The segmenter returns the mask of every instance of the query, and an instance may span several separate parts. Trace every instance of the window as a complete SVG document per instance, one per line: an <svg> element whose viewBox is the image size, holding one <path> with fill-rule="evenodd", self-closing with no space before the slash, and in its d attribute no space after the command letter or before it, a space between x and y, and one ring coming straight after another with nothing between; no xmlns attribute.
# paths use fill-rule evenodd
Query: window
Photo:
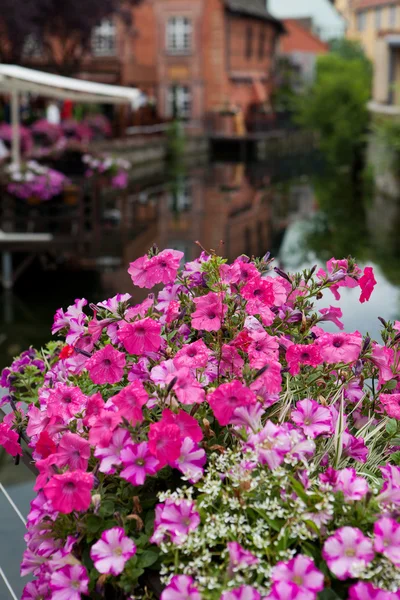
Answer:
<svg viewBox="0 0 400 600"><path fill-rule="evenodd" d="M364 11L357 13L357 30L361 32L364 31L365 31L367 22L367 13Z"/></svg>
<svg viewBox="0 0 400 600"><path fill-rule="evenodd" d="M389 25L390 27L394 27L396 26L397 16L397 6L395 5L391 5L389 11Z"/></svg>
<svg viewBox="0 0 400 600"><path fill-rule="evenodd" d="M260 32L259 43L259 59L261 60L265 57L266 51L265 53L266 45L266 40L267 38L266 33L264 29L263 28Z"/></svg>
<svg viewBox="0 0 400 600"><path fill-rule="evenodd" d="M191 117L192 107L192 95L190 87L182 85L174 85L169 88L167 98L167 117L175 117L187 119Z"/></svg>
<svg viewBox="0 0 400 600"><path fill-rule="evenodd" d="M249 26L246 31L246 58L249 59L252 57L253 53L253 27Z"/></svg>
<svg viewBox="0 0 400 600"><path fill-rule="evenodd" d="M95 28L92 34L92 39L91 43L92 47L92 53L96 56L114 56L116 53L116 27L114 21L106 19L102 21L100 25Z"/></svg>
<svg viewBox="0 0 400 600"><path fill-rule="evenodd" d="M382 23L382 9L383 8L379 7L375 9L375 25L376 29L381 29Z"/></svg>
<svg viewBox="0 0 400 600"><path fill-rule="evenodd" d="M192 42L192 23L190 19L185 17L173 17L168 20L167 29L167 50L174 53L186 53L191 50Z"/></svg>

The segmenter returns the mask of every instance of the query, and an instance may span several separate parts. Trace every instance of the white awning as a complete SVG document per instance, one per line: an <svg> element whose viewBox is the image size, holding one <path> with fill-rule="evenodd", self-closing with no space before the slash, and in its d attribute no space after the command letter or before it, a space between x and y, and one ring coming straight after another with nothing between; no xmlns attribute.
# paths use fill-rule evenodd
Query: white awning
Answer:
<svg viewBox="0 0 400 600"><path fill-rule="evenodd" d="M125 104L129 104L134 108L138 108L143 104L144 96L140 89L104 84L61 76L13 65L0 64L0 91L11 94L13 136L12 143L12 159L15 164L20 164L20 126L19 103L19 94L23 92L29 92L49 98L60 99L67 99L83 103Z"/></svg>
<svg viewBox="0 0 400 600"><path fill-rule="evenodd" d="M74 100L78 102L89 103L95 102L109 104L131 104L134 108L142 103L143 95L141 91L135 88L116 86L71 78L26 68L15 65L8 65L0 64L0 91L9 92L15 90L21 92L30 92L50 98Z"/></svg>

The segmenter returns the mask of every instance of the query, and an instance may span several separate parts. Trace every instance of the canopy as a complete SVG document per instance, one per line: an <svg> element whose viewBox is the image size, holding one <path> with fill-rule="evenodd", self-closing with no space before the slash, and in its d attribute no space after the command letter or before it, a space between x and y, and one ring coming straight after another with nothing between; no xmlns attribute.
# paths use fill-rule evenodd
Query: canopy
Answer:
<svg viewBox="0 0 400 600"><path fill-rule="evenodd" d="M133 107L139 107L143 101L143 95L141 91L135 88L109 85L61 76L13 65L0 64L0 92L10 93L12 98L12 116L13 134L12 157L14 162L20 163L19 104L19 92L28 92L50 98L61 99L68 99L83 103L129 104Z"/></svg>

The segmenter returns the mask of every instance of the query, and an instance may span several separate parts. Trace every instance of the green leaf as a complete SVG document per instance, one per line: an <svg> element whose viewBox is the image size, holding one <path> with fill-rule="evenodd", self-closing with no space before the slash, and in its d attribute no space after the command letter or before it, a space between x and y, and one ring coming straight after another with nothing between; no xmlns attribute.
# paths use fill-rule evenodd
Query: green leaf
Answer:
<svg viewBox="0 0 400 600"><path fill-rule="evenodd" d="M94 534L95 534L102 529L103 523L102 519L95 515L89 515L87 519L86 520L86 527L88 532Z"/></svg>
<svg viewBox="0 0 400 600"><path fill-rule="evenodd" d="M393 390L397 387L397 383L398 383L396 379L393 379L391 380L385 384L385 388L388 390Z"/></svg>
<svg viewBox="0 0 400 600"><path fill-rule="evenodd" d="M340 600L340 598L334 590L330 588L325 588L323 591L318 594L318 600Z"/></svg>
<svg viewBox="0 0 400 600"><path fill-rule="evenodd" d="M296 480L293 476L290 476L289 478L293 488L294 492L308 505L309 501L309 499L306 493L305 492L304 488L300 482Z"/></svg>
<svg viewBox="0 0 400 600"><path fill-rule="evenodd" d="M157 552L149 550L145 550L142 554L138 556L137 566L144 569L151 566L152 565L158 560L159 556Z"/></svg>
<svg viewBox="0 0 400 600"><path fill-rule="evenodd" d="M115 511L115 507L114 502L108 499L101 501L101 503L99 513L100 516L105 517L113 515Z"/></svg>
<svg viewBox="0 0 400 600"><path fill-rule="evenodd" d="M395 419L390 419L387 424L386 427L386 431L390 436L394 436L397 432L397 420Z"/></svg>
<svg viewBox="0 0 400 600"><path fill-rule="evenodd" d="M395 452L395 453L391 455L391 461L394 465L399 466L400 466L400 452Z"/></svg>

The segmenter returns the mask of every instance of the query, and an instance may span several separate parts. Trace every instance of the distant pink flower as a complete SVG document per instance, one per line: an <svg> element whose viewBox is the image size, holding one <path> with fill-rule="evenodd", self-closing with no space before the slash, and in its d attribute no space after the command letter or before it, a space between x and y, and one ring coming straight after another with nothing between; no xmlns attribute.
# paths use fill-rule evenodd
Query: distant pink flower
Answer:
<svg viewBox="0 0 400 600"><path fill-rule="evenodd" d="M202 478L204 471L203 467L207 461L205 450L199 447L190 437L184 439L181 448L179 458L171 465L183 473L188 479L190 483L197 483Z"/></svg>
<svg viewBox="0 0 400 600"><path fill-rule="evenodd" d="M185 575L177 575L172 578L168 586L164 590L161 595L161 600L201 600L201 596L194 582L193 578Z"/></svg>
<svg viewBox="0 0 400 600"><path fill-rule="evenodd" d="M223 319L228 307L222 303L223 296L213 292L211 292L206 295L198 298L194 298L193 301L196 306L196 311L192 313L192 327L197 330L213 331L217 331L221 329Z"/></svg>
<svg viewBox="0 0 400 600"><path fill-rule="evenodd" d="M330 537L325 541L322 553L323 557L332 573L340 580L357 577L367 565L368 563L372 561L375 555L373 548L372 541L365 537L361 531L357 528L345 526L339 529Z"/></svg>
<svg viewBox="0 0 400 600"><path fill-rule="evenodd" d="M173 360L177 369L184 367L195 369L200 369L206 367L210 356L211 352L202 340L197 341L184 346L176 354Z"/></svg>
<svg viewBox="0 0 400 600"><path fill-rule="evenodd" d="M124 468L121 472L120 476L135 486L143 485L147 475L154 475L160 468L160 462L150 453L148 443L143 442L139 444L134 444L130 443L123 448L121 452L121 458Z"/></svg>
<svg viewBox="0 0 400 600"><path fill-rule="evenodd" d="M302 429L305 434L310 437L315 438L320 435L330 433L332 430L332 417L329 409L320 405L319 403L311 399L304 399L296 404L296 408L292 411L291 416L292 421Z"/></svg>
<svg viewBox="0 0 400 600"><path fill-rule="evenodd" d="M317 367L323 363L319 349L319 347L315 344L292 344L286 351L286 360L288 364L290 375L298 375L300 372L300 365L309 365L313 367Z"/></svg>
<svg viewBox="0 0 400 600"><path fill-rule="evenodd" d="M134 381L121 390L120 392L111 398L112 404L116 406L119 410L119 414L126 419L133 425L143 422L142 408L148 400L148 395L143 385L140 381Z"/></svg>
<svg viewBox="0 0 400 600"><path fill-rule="evenodd" d="M14 457L18 455L22 456L23 454L22 449L19 442L19 436L16 432L11 429L9 425L3 422L4 423L0 423L0 445L5 449L7 453Z"/></svg>
<svg viewBox="0 0 400 600"><path fill-rule="evenodd" d="M126 536L124 530L120 527L114 527L103 532L99 541L94 544L90 551L90 555L98 572L104 574L110 574L116 576L122 573L126 563L136 552L136 547L134 543L130 538Z"/></svg>
<svg viewBox="0 0 400 600"><path fill-rule="evenodd" d="M196 509L194 501L188 500L177 500L167 499L165 503L156 505L156 510L153 535L150 541L158 545L167 538L170 538L172 542L178 546L185 542L189 533L197 528L200 523L200 516Z"/></svg>
<svg viewBox="0 0 400 600"><path fill-rule="evenodd" d="M373 269L370 267L365 267L364 271L363 276L358 279L358 283L361 289L360 302L363 303L369 300L375 287L377 283L375 279Z"/></svg>
<svg viewBox="0 0 400 600"><path fill-rule="evenodd" d="M381 553L387 558L398 568L400 568L400 523L389 517L381 517L374 525L374 545L375 551Z"/></svg>
<svg viewBox="0 0 400 600"><path fill-rule="evenodd" d="M109 474L113 474L117 471L115 467L120 466L122 462L121 457L121 453L131 439L129 432L121 428L117 428L112 434L112 437L105 447L100 446L96 446L94 452L94 456L100 460L99 472Z"/></svg>
<svg viewBox="0 0 400 600"><path fill-rule="evenodd" d="M324 575L317 569L313 560L306 556L299 554L290 560L285 562L278 562L276 566L272 569L271 579L273 583L279 583L284 581L295 584L304 594L311 593L315 599L317 593L323 590L324 586Z"/></svg>
<svg viewBox="0 0 400 600"><path fill-rule="evenodd" d="M162 421L168 424L173 424L178 426L180 430L181 439L189 438L195 442L200 442L203 438L203 432L196 418L193 417L183 410L179 410L176 414L169 409L165 409L162 414Z"/></svg>
<svg viewBox="0 0 400 600"><path fill-rule="evenodd" d="M283 427L275 425L272 421L267 421L263 429L257 434L250 435L248 439L248 445L257 452L259 463L264 465L267 464L271 470L275 469L282 464L285 456L291 449L291 442L286 430Z"/></svg>
<svg viewBox="0 0 400 600"><path fill-rule="evenodd" d="M250 389L256 393L256 395L262 397L266 403L270 395L277 394L281 391L282 379L281 371L282 367L278 361L269 360L263 367L263 371L250 386Z"/></svg>
<svg viewBox="0 0 400 600"><path fill-rule="evenodd" d="M103 348L94 353L91 358L87 361L85 366L89 373L91 379L94 383L99 385L106 384L114 384L120 382L124 374L124 369L126 362L125 354L115 349L112 345L108 344Z"/></svg>
<svg viewBox="0 0 400 600"><path fill-rule="evenodd" d="M57 466L62 467L68 466L70 470L79 470L86 471L91 451L89 442L76 433L66 432L62 437L59 443L56 456L57 460Z"/></svg>
<svg viewBox="0 0 400 600"><path fill-rule="evenodd" d="M261 600L261 596L259 592L251 586L244 585L239 588L231 589L233 590L223 592L219 600Z"/></svg>
<svg viewBox="0 0 400 600"><path fill-rule="evenodd" d="M394 595L389 592L375 587L369 582L360 581L349 588L349 600L395 600Z"/></svg>
<svg viewBox="0 0 400 600"><path fill-rule="evenodd" d="M342 318L343 314L341 309L337 307L330 306L329 308L320 309L319 311L323 316L318 321L324 322L329 321L334 323L340 330L344 330L344 325L340 318Z"/></svg>
<svg viewBox="0 0 400 600"><path fill-rule="evenodd" d="M64 514L68 514L74 511L86 511L90 505L91 499L91 493L94 483L94 477L92 473L77 470L72 472L67 472L58 475L54 475L45 486L43 491L47 499L51 500L54 509Z"/></svg>
<svg viewBox="0 0 400 600"><path fill-rule="evenodd" d="M170 424L162 420L156 423L151 423L149 431L149 449L152 455L156 457L160 464L160 468L168 464L174 463L179 457L182 444L182 441L179 427L175 424Z"/></svg>
<svg viewBox="0 0 400 600"><path fill-rule="evenodd" d="M147 353L158 352L161 345L161 324L148 317L147 318L136 321L132 323L126 323L122 325L118 333L119 338L126 350L130 354L140 355Z"/></svg>
<svg viewBox="0 0 400 600"><path fill-rule="evenodd" d="M49 417L56 416L60 416L63 418L70 418L85 409L87 401L87 397L82 392L79 387L73 386L69 386L63 383L56 383L54 387L49 390L47 402L47 414Z"/></svg>
<svg viewBox="0 0 400 600"><path fill-rule="evenodd" d="M104 447L108 445L112 437L115 430L122 421L121 415L110 410L103 409L97 416L95 423L91 427L89 433L89 441L92 446L100 446Z"/></svg>
<svg viewBox="0 0 400 600"><path fill-rule="evenodd" d="M235 542L229 542L227 545L229 556L230 561L229 566L230 572L233 572L235 569L255 565L259 563L259 559L255 556L249 551L243 548L239 543Z"/></svg>
<svg viewBox="0 0 400 600"><path fill-rule="evenodd" d="M379 397L381 403L385 411L388 416L395 419L400 420L400 393L391 394L381 393Z"/></svg>
<svg viewBox="0 0 400 600"><path fill-rule="evenodd" d="M334 334L326 333L319 337L316 343L318 345L323 362L324 361L331 364L338 363L351 363L356 361L359 357L361 351L362 337L360 333L355 332L351 334L343 333Z"/></svg>
<svg viewBox="0 0 400 600"><path fill-rule="evenodd" d="M111 179L111 186L115 189L125 189L128 185L129 178L127 173L125 171L121 171Z"/></svg>
<svg viewBox="0 0 400 600"><path fill-rule="evenodd" d="M81 600L81 594L87 594L89 581L88 575L85 567L79 564L67 565L52 574L50 580L51 596L52 600Z"/></svg>
<svg viewBox="0 0 400 600"><path fill-rule="evenodd" d="M213 392L209 395L207 399L219 424L223 426L227 425L230 421L236 408L250 405L256 402L256 394L237 380L228 383L222 384Z"/></svg>
<svg viewBox="0 0 400 600"><path fill-rule="evenodd" d="M337 481L334 490L337 491L341 491L344 495L345 499L351 501L357 501L362 499L369 491L369 487L367 481L362 477L357 475L355 469L351 468L346 468L337 472Z"/></svg>
<svg viewBox="0 0 400 600"><path fill-rule="evenodd" d="M173 386L173 389L179 401L185 405L200 404L204 402L206 398L204 389L194 376L188 368L181 368L173 374L168 376L166 382L172 381L176 376L177 380Z"/></svg>

